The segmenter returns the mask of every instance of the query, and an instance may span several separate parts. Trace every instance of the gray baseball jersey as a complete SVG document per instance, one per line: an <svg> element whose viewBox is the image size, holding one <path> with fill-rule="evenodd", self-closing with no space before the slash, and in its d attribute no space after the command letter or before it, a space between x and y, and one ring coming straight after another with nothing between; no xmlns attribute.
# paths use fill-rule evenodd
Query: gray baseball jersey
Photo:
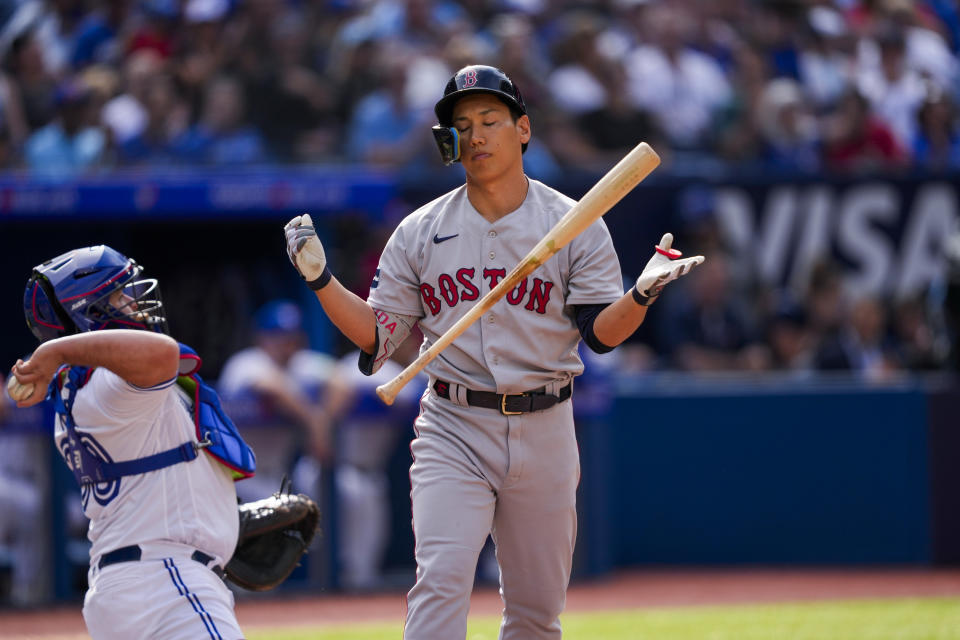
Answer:
<svg viewBox="0 0 960 640"><path fill-rule="evenodd" d="M504 277L546 234L576 202L538 181L530 180L529 192L521 208L493 223L486 221L469 202L465 185L416 210L399 225L385 247L369 298L371 307L418 318L428 347ZM576 351L580 338L571 305L611 303L623 295L619 262L605 224L600 219L531 274L425 368L429 376L475 389L515 394L582 373L584 367Z"/></svg>
<svg viewBox="0 0 960 640"><path fill-rule="evenodd" d="M449 400L427 388L412 445L411 492L418 580L409 593L404 637L408 640L464 639L471 590L478 557L488 535L495 540L505 606L501 637L505 640L558 639L576 534L575 494L580 472L571 403L565 401L545 410L513 415L467 403L466 389L514 394L543 387L554 395L584 368L576 350L580 339L572 305L610 303L623 296L619 262L605 224L600 219L520 283L425 368L433 384L438 378L449 383ZM376 310L418 318L427 348L502 279L575 203L571 199L533 179L522 207L491 224L470 204L465 185L425 205L402 221L386 245L368 301Z"/></svg>

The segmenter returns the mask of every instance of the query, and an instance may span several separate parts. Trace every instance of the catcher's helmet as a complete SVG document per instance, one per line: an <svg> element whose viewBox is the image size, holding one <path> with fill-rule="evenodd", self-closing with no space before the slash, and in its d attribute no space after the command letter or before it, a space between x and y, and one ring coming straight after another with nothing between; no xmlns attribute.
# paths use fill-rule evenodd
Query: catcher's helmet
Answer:
<svg viewBox="0 0 960 640"><path fill-rule="evenodd" d="M522 116L527 114L525 103L519 90L510 78L502 71L492 66L480 65L470 65L462 68L450 79L444 89L443 96L436 104L434 110L440 124L432 129L445 164L450 164L459 159L459 137L457 132L452 126L452 116L455 103L464 96L475 93L485 93L494 95ZM527 143L523 143L521 151L526 151Z"/></svg>
<svg viewBox="0 0 960 640"><path fill-rule="evenodd" d="M28 280L24 296L24 309L28 327L41 342L72 334L109 328L132 328L167 333L167 323L156 279L139 279L143 267L108 246L101 245L73 250L36 266ZM122 291L125 297L118 308L109 300L116 291Z"/></svg>

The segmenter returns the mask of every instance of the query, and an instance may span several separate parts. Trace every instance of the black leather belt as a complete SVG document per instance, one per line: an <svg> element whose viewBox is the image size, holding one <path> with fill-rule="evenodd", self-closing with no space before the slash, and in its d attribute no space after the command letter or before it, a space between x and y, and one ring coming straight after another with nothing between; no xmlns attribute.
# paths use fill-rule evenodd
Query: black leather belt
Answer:
<svg viewBox="0 0 960 640"><path fill-rule="evenodd" d="M100 569L113 564L136 561L140 561L142 556L142 549L137 545L129 545L131 546L122 547L101 555L98 565ZM218 565L211 566L210 562L214 561L214 557L196 549L191 555L191 559L207 567L217 575L222 578L224 574L223 569Z"/></svg>
<svg viewBox="0 0 960 640"><path fill-rule="evenodd" d="M570 398L572 393L572 382L561 388L557 395L547 394L544 388L533 390L518 394L500 394L492 392L471 390L466 390L466 398L469 405L499 410L504 415L515 415L528 412L540 411L551 407ZM433 388L437 395L445 399L450 400L450 383L442 380L438 380L434 383Z"/></svg>

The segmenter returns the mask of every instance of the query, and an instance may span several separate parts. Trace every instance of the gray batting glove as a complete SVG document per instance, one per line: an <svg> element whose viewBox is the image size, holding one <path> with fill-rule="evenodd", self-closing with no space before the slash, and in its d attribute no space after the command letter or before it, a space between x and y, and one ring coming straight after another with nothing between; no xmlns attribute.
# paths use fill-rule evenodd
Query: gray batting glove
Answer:
<svg viewBox="0 0 960 640"><path fill-rule="evenodd" d="M696 266L702 263L705 258L701 256L680 259L681 251L672 248L673 237L671 233L665 233L662 238L653 255L638 278L632 295L638 303L644 306L648 306L654 302L666 284L688 273Z"/></svg>
<svg viewBox="0 0 960 640"><path fill-rule="evenodd" d="M327 264L323 247L318 237L309 214L294 217L284 228L287 254L291 262L310 287L315 290L320 289L328 283L331 277Z"/></svg>

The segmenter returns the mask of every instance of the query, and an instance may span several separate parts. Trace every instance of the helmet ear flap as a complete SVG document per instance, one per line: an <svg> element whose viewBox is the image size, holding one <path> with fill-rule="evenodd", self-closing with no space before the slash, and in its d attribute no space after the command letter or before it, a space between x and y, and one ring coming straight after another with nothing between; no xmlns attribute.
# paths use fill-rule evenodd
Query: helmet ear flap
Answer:
<svg viewBox="0 0 960 640"><path fill-rule="evenodd" d="M34 271L31 280L37 283L45 295L50 306L63 328L63 335L71 335L79 332L76 324L61 304L57 297L52 284L46 276Z"/></svg>
<svg viewBox="0 0 960 640"><path fill-rule="evenodd" d="M63 308L56 296L52 285L44 275L34 270L27 282L24 299L24 310L28 327L37 339L42 342L78 332L76 325Z"/></svg>
<svg viewBox="0 0 960 640"><path fill-rule="evenodd" d="M450 165L460 159L460 152L459 135L457 129L453 127L445 127L437 125L432 128L432 132L441 154L441 159L445 165Z"/></svg>

